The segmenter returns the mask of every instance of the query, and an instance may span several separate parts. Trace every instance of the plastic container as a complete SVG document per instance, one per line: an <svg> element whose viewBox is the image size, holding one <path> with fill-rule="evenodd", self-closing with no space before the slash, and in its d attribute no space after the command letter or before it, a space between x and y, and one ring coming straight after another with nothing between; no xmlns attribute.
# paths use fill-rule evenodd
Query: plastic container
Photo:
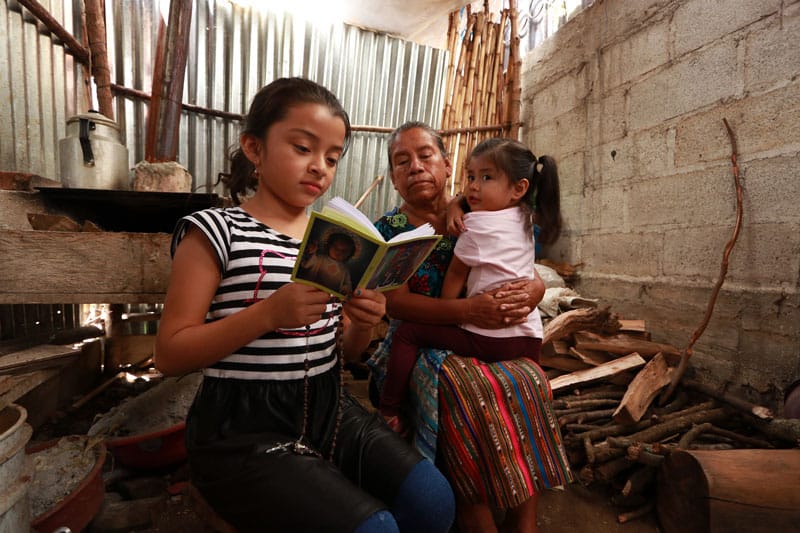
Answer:
<svg viewBox="0 0 800 533"><path fill-rule="evenodd" d="M187 455L185 444L185 422L181 422L175 425L165 429L150 433L116 438L107 438L105 442L112 455L123 464L130 467L148 469L157 468L174 465L185 460Z"/></svg>
<svg viewBox="0 0 800 533"><path fill-rule="evenodd" d="M0 411L0 531L27 531L30 520L28 493L31 477L31 468L26 456L25 448L32 434L32 427L26 423L27 413L24 407L14 404L10 404Z"/></svg>
<svg viewBox="0 0 800 533"><path fill-rule="evenodd" d="M74 532L83 531L100 510L104 499L105 487L102 472L107 453L105 444L101 442L97 445L95 465L82 481L64 498L43 514L33 518L30 524L31 529L39 533L50 533L61 527L67 527ZM60 439L58 439L30 446L27 453L31 455L56 445ZM66 438L84 439L83 435Z"/></svg>

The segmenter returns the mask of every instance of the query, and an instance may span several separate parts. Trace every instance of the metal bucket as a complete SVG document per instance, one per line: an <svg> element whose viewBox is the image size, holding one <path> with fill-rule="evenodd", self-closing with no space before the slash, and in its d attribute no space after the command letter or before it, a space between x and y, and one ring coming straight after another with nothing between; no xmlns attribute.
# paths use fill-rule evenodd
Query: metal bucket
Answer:
<svg viewBox="0 0 800 533"><path fill-rule="evenodd" d="M74 116L68 119L66 130L67 136L59 141L59 154L61 181L63 186L69 188L130 190L130 174L128 162L128 150L120 141L120 133L117 124L100 113L90 111L87 113Z"/></svg>
<svg viewBox="0 0 800 533"><path fill-rule="evenodd" d="M26 423L27 412L22 406L11 404L0 411L0 533L13 533L30 530L30 512L28 496L28 490L32 477L32 470L25 449L33 431L30 425Z"/></svg>

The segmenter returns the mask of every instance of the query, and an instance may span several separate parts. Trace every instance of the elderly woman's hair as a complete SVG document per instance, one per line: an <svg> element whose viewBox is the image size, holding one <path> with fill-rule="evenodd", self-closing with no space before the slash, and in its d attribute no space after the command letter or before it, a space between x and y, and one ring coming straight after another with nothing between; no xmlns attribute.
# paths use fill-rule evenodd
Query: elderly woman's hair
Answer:
<svg viewBox="0 0 800 533"><path fill-rule="evenodd" d="M434 129L425 123L420 121L410 121L401 125L391 132L388 141L387 155L389 162L389 169L393 170L393 163L391 157L393 147L399 135L412 129L421 129L428 133L435 142L441 153L446 158L448 154L441 135Z"/></svg>

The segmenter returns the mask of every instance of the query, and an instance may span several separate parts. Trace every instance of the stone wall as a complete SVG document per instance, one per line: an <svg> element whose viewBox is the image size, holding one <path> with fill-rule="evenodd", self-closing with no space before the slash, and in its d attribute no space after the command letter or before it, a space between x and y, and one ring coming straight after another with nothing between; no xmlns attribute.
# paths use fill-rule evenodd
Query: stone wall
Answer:
<svg viewBox="0 0 800 533"><path fill-rule="evenodd" d="M693 366L709 380L730 385L753 397L780 402L782 390L800 375L800 1L778 0L605 0L580 13L523 59L522 90L523 140L538 154L553 154L560 164L565 233L544 255L559 262L584 263L577 288L585 296L598 298L623 317L645 319L654 339L683 349L701 323L736 219L736 199L731 160L732 148L722 119L726 117L736 134L744 193L744 220L710 324L694 348Z"/></svg>

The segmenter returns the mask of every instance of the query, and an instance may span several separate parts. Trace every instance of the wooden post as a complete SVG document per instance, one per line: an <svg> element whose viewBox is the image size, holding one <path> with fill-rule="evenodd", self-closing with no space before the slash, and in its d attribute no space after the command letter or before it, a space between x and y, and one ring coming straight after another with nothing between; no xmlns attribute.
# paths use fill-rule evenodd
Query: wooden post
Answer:
<svg viewBox="0 0 800 533"><path fill-rule="evenodd" d="M800 522L800 492L796 489L800 474L800 450L794 449L778 450L743 449L719 451L673 451L665 460L661 468L658 485L657 509L660 524L666 533L749 531L796 531Z"/></svg>
<svg viewBox="0 0 800 533"><path fill-rule="evenodd" d="M169 22L165 28L163 19L160 23L151 96L151 104L148 116L145 144L145 160L150 162L175 161L178 150L178 141L183 90L193 3L189 0L172 0L170 5Z"/></svg>
<svg viewBox="0 0 800 533"><path fill-rule="evenodd" d="M98 105L100 113L114 121L113 101L111 89L110 69L108 59L103 5L101 0L85 0L87 32L91 57L92 72L97 90Z"/></svg>

